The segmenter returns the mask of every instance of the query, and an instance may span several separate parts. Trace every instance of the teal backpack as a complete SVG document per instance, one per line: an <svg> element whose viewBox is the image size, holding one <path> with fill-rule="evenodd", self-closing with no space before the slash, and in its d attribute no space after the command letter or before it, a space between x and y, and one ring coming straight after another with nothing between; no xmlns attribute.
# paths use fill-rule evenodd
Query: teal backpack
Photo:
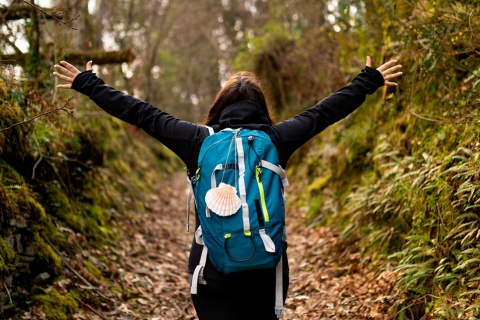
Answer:
<svg viewBox="0 0 480 320"><path fill-rule="evenodd" d="M285 222L285 201L283 189L289 185L285 172L279 164L278 152L268 135L260 130L246 129L225 129L214 134L212 129L207 127L210 133L203 142L199 153L198 168L194 177L190 179L200 224L195 233L196 242L204 246L201 259L193 274L191 293L197 294L197 283L204 284L203 271L208 254L209 259L217 270L226 274L254 269L277 268L277 295L276 312L279 317L283 316L282 266L283 241L286 241Z"/></svg>

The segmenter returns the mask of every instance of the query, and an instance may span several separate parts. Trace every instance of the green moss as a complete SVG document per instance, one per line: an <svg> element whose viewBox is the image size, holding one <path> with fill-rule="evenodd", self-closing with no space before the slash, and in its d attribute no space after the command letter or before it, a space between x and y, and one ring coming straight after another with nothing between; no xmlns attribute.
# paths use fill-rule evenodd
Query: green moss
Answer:
<svg viewBox="0 0 480 320"><path fill-rule="evenodd" d="M95 277L98 279L103 280L104 280L103 274L102 273L92 262L88 260L84 260L84 265L87 270Z"/></svg>
<svg viewBox="0 0 480 320"><path fill-rule="evenodd" d="M46 265L54 274L59 275L62 273L63 265L62 260L48 243L44 241L42 237L36 234L35 240L37 245L36 257L39 261L37 262L40 264Z"/></svg>
<svg viewBox="0 0 480 320"><path fill-rule="evenodd" d="M111 286L110 289L113 292L118 293L122 293L123 291L122 287L119 285L113 285L115 286Z"/></svg>
<svg viewBox="0 0 480 320"><path fill-rule="evenodd" d="M61 294L53 288L51 288L44 293L46 294L40 294L33 297L34 301L35 301L41 306L42 306L47 318L51 320L65 320L72 319L72 315L76 312L78 308L78 304L74 297L72 293Z"/></svg>
<svg viewBox="0 0 480 320"><path fill-rule="evenodd" d="M15 259L15 253L8 245L2 237L0 237L0 271L4 271L4 272L8 271L8 268L6 264L10 263L11 262Z"/></svg>
<svg viewBox="0 0 480 320"><path fill-rule="evenodd" d="M47 218L47 215L44 208L34 197L30 196L26 199L26 206L31 218L38 222L45 222Z"/></svg>
<svg viewBox="0 0 480 320"><path fill-rule="evenodd" d="M316 191L318 191L325 187L327 185L331 178L331 176L332 175L328 174L319 177L312 182L308 187L308 189L307 189L309 193Z"/></svg>
<svg viewBox="0 0 480 320"><path fill-rule="evenodd" d="M97 222L98 222L99 225L105 225L109 219L107 215L105 215L104 210L106 209L102 209L100 206L96 205L85 205L85 210L90 218Z"/></svg>
<svg viewBox="0 0 480 320"><path fill-rule="evenodd" d="M76 209L77 204L71 201L67 194L63 191L59 183L51 183L45 190L43 194L43 202L47 207L47 213L56 217L67 226L77 232L83 233L85 230L85 223L81 216L78 213Z"/></svg>
<svg viewBox="0 0 480 320"><path fill-rule="evenodd" d="M0 159L0 183L7 187L9 186L22 185L25 183L24 179L12 166L8 164L4 161Z"/></svg>

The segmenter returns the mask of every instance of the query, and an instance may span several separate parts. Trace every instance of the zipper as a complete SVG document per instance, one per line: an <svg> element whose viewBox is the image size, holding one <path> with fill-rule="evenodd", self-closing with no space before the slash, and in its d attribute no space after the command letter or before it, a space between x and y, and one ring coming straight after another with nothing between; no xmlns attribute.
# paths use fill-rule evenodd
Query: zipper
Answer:
<svg viewBox="0 0 480 320"><path fill-rule="evenodd" d="M262 169L257 164L255 173L257 184L259 189L260 199L261 206L264 218L264 222L269 222L269 216L266 204L265 195L263 184L260 177L261 175Z"/></svg>

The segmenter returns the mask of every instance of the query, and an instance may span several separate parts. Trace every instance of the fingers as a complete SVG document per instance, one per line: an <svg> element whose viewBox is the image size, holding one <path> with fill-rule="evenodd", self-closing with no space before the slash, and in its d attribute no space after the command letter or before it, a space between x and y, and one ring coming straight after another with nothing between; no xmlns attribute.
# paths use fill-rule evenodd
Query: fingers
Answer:
<svg viewBox="0 0 480 320"><path fill-rule="evenodd" d="M368 56L366 58L366 66L371 67L372 63L371 65L371 58L372 57Z"/></svg>
<svg viewBox="0 0 480 320"><path fill-rule="evenodd" d="M397 86L398 84L394 82L386 81L385 81L384 85L387 86Z"/></svg>
<svg viewBox="0 0 480 320"><path fill-rule="evenodd" d="M65 81L72 83L74 78L74 77L61 74L57 72L52 73L58 78Z"/></svg>
<svg viewBox="0 0 480 320"><path fill-rule="evenodd" d="M75 67L69 63L65 61L61 61L60 64L67 70L73 74L77 74L81 72Z"/></svg>
<svg viewBox="0 0 480 320"><path fill-rule="evenodd" d="M398 77L403 74L402 72L398 72L396 73L388 74L384 76L384 79L387 80L392 79Z"/></svg>
<svg viewBox="0 0 480 320"><path fill-rule="evenodd" d="M60 61L60 63L59 64L55 64L54 67L58 72L53 72L53 75L58 78L69 83L65 84L61 84L57 85L57 88L64 88L68 89L72 87L71 86L75 78L80 72L76 67L69 63L65 61ZM86 70L92 70L92 61L88 61L86 65Z"/></svg>
<svg viewBox="0 0 480 320"><path fill-rule="evenodd" d="M70 65L73 69L72 71L72 68L68 68L68 65L65 65L65 62L61 61L63 62L59 62L63 65L57 65L59 64L54 65L54 68L58 71L65 75L62 75L56 72L54 72L54 76L55 75L63 80L69 81L65 78L74 78L79 72L76 68Z"/></svg>
<svg viewBox="0 0 480 320"><path fill-rule="evenodd" d="M390 60L378 68L376 70L380 71L385 81L385 86L395 86L398 84L395 82L393 82L389 80L394 79L402 75L403 73L398 71L402 68L402 65L397 65L397 60Z"/></svg>
<svg viewBox="0 0 480 320"><path fill-rule="evenodd" d="M56 86L58 87L56 88L69 89L71 88L71 84L61 84Z"/></svg>
<svg viewBox="0 0 480 320"><path fill-rule="evenodd" d="M383 77L384 77L386 87L387 86L395 86L398 84L397 83L389 81L389 80L394 79L402 75L404 73L400 72L394 72L396 71L400 69L401 69L402 66L401 65L397 65L397 66L390 68L381 72Z"/></svg>
<svg viewBox="0 0 480 320"><path fill-rule="evenodd" d="M378 67L377 70L379 70L381 72L390 68L396 65L397 61L398 60L391 60Z"/></svg>
<svg viewBox="0 0 480 320"><path fill-rule="evenodd" d="M382 75L384 79L384 85L387 86L396 86L397 84L396 82L388 81L394 79L402 75L403 73L399 71L402 67L401 65L397 65L398 60L390 60L385 63L376 69L382 74ZM371 67L371 57L367 55L366 66Z"/></svg>
<svg viewBox="0 0 480 320"><path fill-rule="evenodd" d="M74 76L74 74L72 72L65 68L59 65L54 65L54 67L57 71L70 77Z"/></svg>
<svg viewBox="0 0 480 320"><path fill-rule="evenodd" d="M392 74L401 69L402 67L402 65L398 65L394 66L385 70L381 71L379 70L382 74L389 75L387 74ZM398 72L401 74L402 74L402 72Z"/></svg>

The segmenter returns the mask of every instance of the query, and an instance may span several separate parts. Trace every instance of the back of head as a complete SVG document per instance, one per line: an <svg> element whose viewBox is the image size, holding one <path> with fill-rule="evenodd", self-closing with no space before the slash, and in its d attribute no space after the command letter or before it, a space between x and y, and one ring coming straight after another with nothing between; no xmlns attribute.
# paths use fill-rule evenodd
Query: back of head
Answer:
<svg viewBox="0 0 480 320"><path fill-rule="evenodd" d="M204 124L209 125L219 124L218 123L221 113L225 107L239 102L246 101L258 104L262 110L269 119L271 124L273 121L268 109L264 93L259 80L252 72L243 71L235 73L231 76L229 78L223 88L218 92L214 101L207 114Z"/></svg>

